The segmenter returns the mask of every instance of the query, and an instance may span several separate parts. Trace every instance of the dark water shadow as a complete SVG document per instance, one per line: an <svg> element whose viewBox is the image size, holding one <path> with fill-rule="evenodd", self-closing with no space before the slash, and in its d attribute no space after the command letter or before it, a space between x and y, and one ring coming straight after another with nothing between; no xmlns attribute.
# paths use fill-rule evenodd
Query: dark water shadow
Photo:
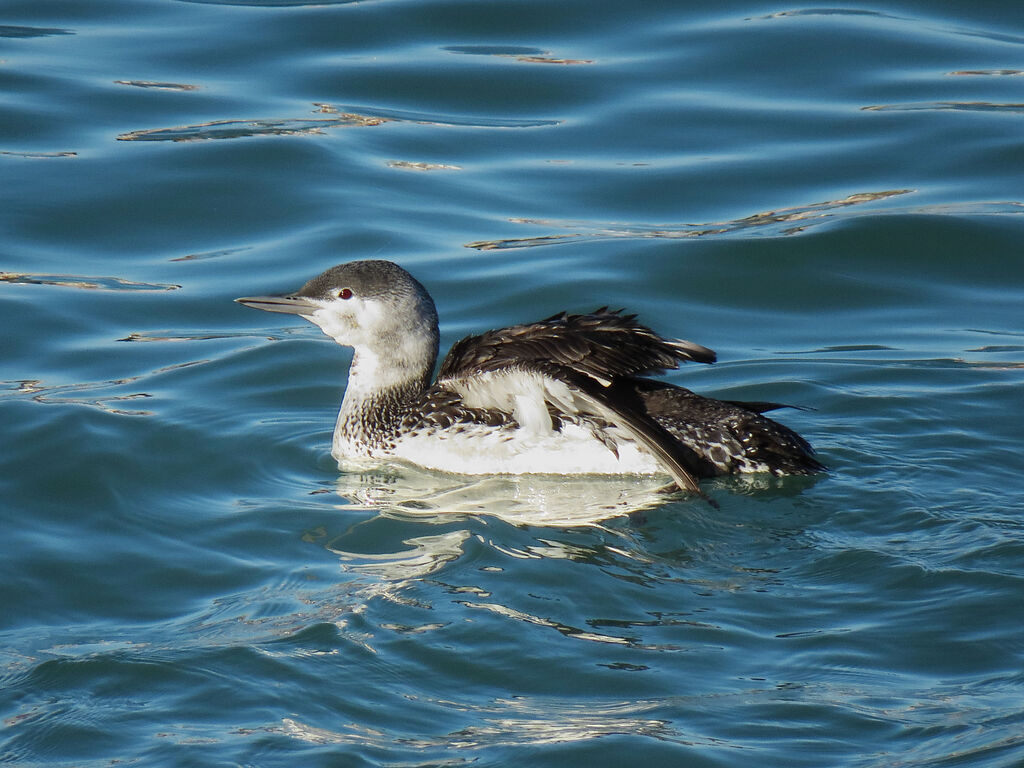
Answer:
<svg viewBox="0 0 1024 768"><path fill-rule="evenodd" d="M0 38L28 38L76 34L73 30L58 28L46 28L40 27L18 26L0 25Z"/></svg>

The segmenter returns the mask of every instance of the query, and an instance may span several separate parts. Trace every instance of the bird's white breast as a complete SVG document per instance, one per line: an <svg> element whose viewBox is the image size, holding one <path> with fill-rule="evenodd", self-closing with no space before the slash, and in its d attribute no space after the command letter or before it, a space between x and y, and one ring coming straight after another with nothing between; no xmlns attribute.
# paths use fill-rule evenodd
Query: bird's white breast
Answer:
<svg viewBox="0 0 1024 768"><path fill-rule="evenodd" d="M445 381L444 385L460 393L464 407L503 411L512 415L516 425L500 426L457 422L448 428L423 427L395 436L392 446L381 448L354 444L336 430L333 455L340 461L360 457L401 460L434 470L465 474L666 474L657 461L622 430L610 425L603 426L615 451L595 435L591 427L573 420L583 414L594 416L593 403L565 383L536 372L508 369ZM549 407L559 415L558 428L552 419Z"/></svg>
<svg viewBox="0 0 1024 768"><path fill-rule="evenodd" d="M377 458L396 458L434 470L465 474L664 474L653 457L639 449L631 442L620 441L616 455L587 429L574 424L565 424L561 430L540 434L520 428L497 428L480 425L400 436L395 442L394 448L375 452ZM335 456L340 460L346 458L346 446L335 444Z"/></svg>

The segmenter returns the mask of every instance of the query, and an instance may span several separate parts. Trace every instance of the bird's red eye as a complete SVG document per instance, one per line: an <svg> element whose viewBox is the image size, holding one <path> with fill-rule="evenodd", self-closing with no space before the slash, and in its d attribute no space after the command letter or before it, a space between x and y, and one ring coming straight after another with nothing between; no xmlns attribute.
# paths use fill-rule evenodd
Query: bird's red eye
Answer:
<svg viewBox="0 0 1024 768"><path fill-rule="evenodd" d="M338 298L345 300L351 299L353 295L352 289L346 288L341 288L337 293Z"/></svg>

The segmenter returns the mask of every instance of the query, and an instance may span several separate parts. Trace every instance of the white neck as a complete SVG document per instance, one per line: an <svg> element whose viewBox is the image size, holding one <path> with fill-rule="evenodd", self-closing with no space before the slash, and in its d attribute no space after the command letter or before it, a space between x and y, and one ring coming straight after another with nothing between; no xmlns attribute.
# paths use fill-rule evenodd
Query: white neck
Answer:
<svg viewBox="0 0 1024 768"><path fill-rule="evenodd" d="M364 453L362 446L371 445L385 435L390 434L415 400L430 385L436 356L436 336L426 339L405 338L403 342L375 345L374 349L356 346L349 372L348 383L339 413L334 436L335 453L345 455Z"/></svg>

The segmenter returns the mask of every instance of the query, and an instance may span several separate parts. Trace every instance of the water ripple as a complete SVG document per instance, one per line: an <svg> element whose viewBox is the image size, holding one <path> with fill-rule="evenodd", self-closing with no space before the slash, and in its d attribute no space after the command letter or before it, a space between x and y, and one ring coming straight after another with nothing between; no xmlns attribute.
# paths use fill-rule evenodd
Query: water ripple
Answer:
<svg viewBox="0 0 1024 768"><path fill-rule="evenodd" d="M533 237L470 242L465 247L480 250L490 250L542 246L573 240L597 240L615 238L662 238L671 239L743 234L756 230L767 236L787 235L802 232L808 227L832 219L843 209L914 192L908 188L853 194L841 199L782 209L761 212L730 221L698 224L650 225L628 225L611 223L581 222L533 219L510 219L516 223L579 229L577 233L562 235L546 235Z"/></svg>
<svg viewBox="0 0 1024 768"><path fill-rule="evenodd" d="M76 157L79 153L71 151L35 152L0 151L0 155L10 156L31 159L44 159L61 158Z"/></svg>
<svg viewBox="0 0 1024 768"><path fill-rule="evenodd" d="M344 115L336 118L322 119L246 120L220 120L178 127L139 130L119 135L117 139L121 141L169 141L176 142L244 138L258 136L272 136L323 133L324 129L345 126L367 126L378 125L387 121L377 118L369 118L356 115Z"/></svg>
<svg viewBox="0 0 1024 768"><path fill-rule="evenodd" d="M980 112L1024 112L1024 103L965 102L947 101L949 102L915 102L866 106L862 107L862 111L957 111Z"/></svg>
<svg viewBox="0 0 1024 768"><path fill-rule="evenodd" d="M239 119L217 120L191 125L133 131L119 135L117 139L123 141L169 141L178 142L270 136L320 134L327 129L342 127L368 127L393 122L438 126L490 128L531 128L557 125L559 121L544 119L498 118L476 116L464 117L370 108L349 107L341 108L326 103L316 103L317 113L338 115L327 118L260 119L251 120Z"/></svg>
<svg viewBox="0 0 1024 768"><path fill-rule="evenodd" d="M11 38L26 38L41 37L59 35L72 35L76 33L72 30L61 28L53 28L22 26L18 26L0 25L0 37Z"/></svg>
<svg viewBox="0 0 1024 768"><path fill-rule="evenodd" d="M571 59L552 56L550 52L541 49L517 46L465 45L461 46L445 46L444 50L457 54L478 55L512 59L524 63L553 64L569 65L574 64L593 64L593 59Z"/></svg>
<svg viewBox="0 0 1024 768"><path fill-rule="evenodd" d="M128 335L116 340L122 342L191 342L221 339L246 338L256 338L275 341L292 336L300 335L306 329L301 328L283 328L274 333L269 333L265 330L238 331L182 332L171 331L153 332L133 332Z"/></svg>
<svg viewBox="0 0 1024 768"><path fill-rule="evenodd" d="M0 272L0 281L13 284L68 287L89 290L112 291L168 291L180 289L182 285L172 284L150 283L131 281L115 277L106 277L63 275L47 275L11 272Z"/></svg>
<svg viewBox="0 0 1024 768"><path fill-rule="evenodd" d="M922 29L932 33L980 38L985 40L1015 44L1024 42L1021 36L985 29L968 28L949 24L922 23L921 19L878 11L862 9L840 8L812 8L778 12L756 17L750 17L749 20L769 20L805 17L863 17L869 20L881 19L894 22L912 28L915 35L920 35Z"/></svg>
<svg viewBox="0 0 1024 768"><path fill-rule="evenodd" d="M200 89L198 85L167 82L140 80L114 80L115 84L130 86L149 89L183 91L192 91Z"/></svg>
<svg viewBox="0 0 1024 768"><path fill-rule="evenodd" d="M294 738L316 744L353 744L382 748L397 742L410 749L450 748L475 750L485 748L531 745L539 746L587 741L615 735L640 736L677 744L695 744L702 740L683 736L668 719L648 716L652 712L666 708L666 702L648 701L599 704L590 701L583 703L566 699L559 703L513 698L499 699L482 706L468 706L445 701L434 702L434 706L446 707L475 717L479 722L444 734L415 737L397 737L393 729L382 730L351 724L343 731L314 726L293 718L284 718L279 729L270 727Z"/></svg>
<svg viewBox="0 0 1024 768"><path fill-rule="evenodd" d="M674 651L683 650L682 646L671 644L653 644L643 643L638 637L599 632L567 624L554 619L533 614L497 603L490 602L454 601L459 605L469 609L488 611L502 617L514 620L526 624L554 629L565 637L599 643L627 646L633 648L651 651ZM646 626L662 626L659 622Z"/></svg>
<svg viewBox="0 0 1024 768"><path fill-rule="evenodd" d="M99 382L90 382L61 385L48 385L40 380L28 380L0 381L0 399L11 397L26 397L37 403L68 405L87 405L116 415L139 416L152 416L152 411L127 409L120 406L124 403L151 397L149 393L141 392L120 395L98 396L85 396L81 393L91 393L119 387L136 382L140 377L129 378Z"/></svg>
<svg viewBox="0 0 1024 768"><path fill-rule="evenodd" d="M1013 76L1024 75L1024 70L1012 69L980 69L978 70L963 70L953 71L947 74L954 76Z"/></svg>
<svg viewBox="0 0 1024 768"><path fill-rule="evenodd" d="M396 160L387 162L388 167L405 170L420 171L455 170L462 170L461 166L449 164L419 162L411 161L400 161Z"/></svg>
<svg viewBox="0 0 1024 768"><path fill-rule="evenodd" d="M480 115L454 115L351 105L340 107L325 103L313 103L322 112L339 112L344 109L344 114L363 116L378 120L437 126L483 128L530 128L555 126L561 124L560 120L533 118L487 117Z"/></svg>
<svg viewBox="0 0 1024 768"><path fill-rule="evenodd" d="M219 258L245 252L251 250L251 246L242 246L238 247L218 249L214 250L190 253L183 256L168 259L172 262L199 261Z"/></svg>
<svg viewBox="0 0 1024 768"><path fill-rule="evenodd" d="M350 553L329 545L327 549L340 557L343 563L359 562L347 566L352 570L372 574L389 580L402 581L427 577L440 571L448 563L457 560L463 553L463 544L469 536L468 531L459 530L448 533L406 539L404 543L412 548L401 552L392 552L381 554Z"/></svg>
<svg viewBox="0 0 1024 768"><path fill-rule="evenodd" d="M354 4L362 2L362 0L176 0L180 2L207 5L240 6L263 8L290 7L322 6Z"/></svg>

